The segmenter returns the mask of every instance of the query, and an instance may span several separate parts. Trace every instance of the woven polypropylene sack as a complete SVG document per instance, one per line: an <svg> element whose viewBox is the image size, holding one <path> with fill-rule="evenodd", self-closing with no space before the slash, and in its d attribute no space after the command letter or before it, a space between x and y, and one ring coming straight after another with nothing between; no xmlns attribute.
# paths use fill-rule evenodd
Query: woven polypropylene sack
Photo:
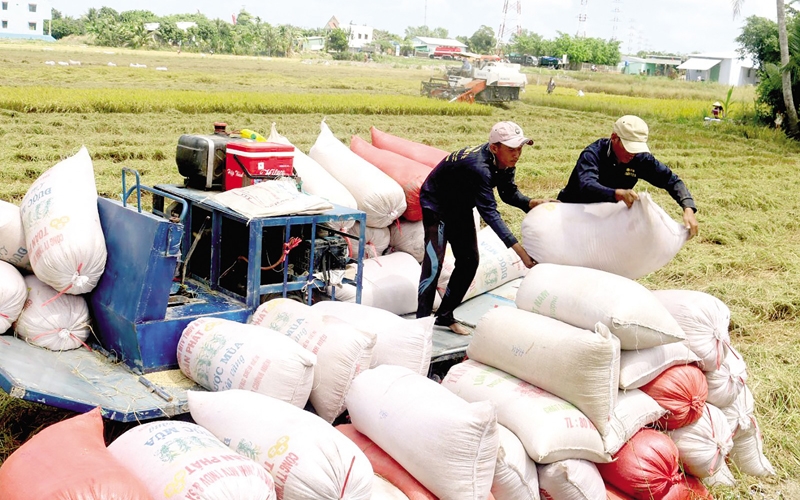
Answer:
<svg viewBox="0 0 800 500"><path fill-rule="evenodd" d="M625 391L620 391L609 424L609 431L603 438L606 452L613 455L634 435L644 427L658 421L666 412L654 399L636 388Z"/></svg>
<svg viewBox="0 0 800 500"><path fill-rule="evenodd" d="M28 294L28 289L25 281L21 273L12 265L4 261L0 261L0 334L5 333L18 318L23 310Z"/></svg>
<svg viewBox="0 0 800 500"><path fill-rule="evenodd" d="M427 166L432 169L439 163L450 153L438 148L396 136L379 130L373 126L370 129L372 144L376 147L396 153L417 161Z"/></svg>
<svg viewBox="0 0 800 500"><path fill-rule="evenodd" d="M641 387L654 379L665 370L673 366L677 366L700 363L700 358L692 352L685 342L677 342L639 350L622 351L620 361L620 389L633 389Z"/></svg>
<svg viewBox="0 0 800 500"><path fill-rule="evenodd" d="M327 124L323 121L321 125L321 132L309 153L310 157L316 161L349 190L356 201L359 209L366 213L367 225L373 227L387 227L404 213L407 209L405 194L402 187L390 177L352 151L334 136Z"/></svg>
<svg viewBox="0 0 800 500"><path fill-rule="evenodd" d="M130 429L124 433L108 446L109 452L128 470L146 485L155 500L187 500L201 498L208 500L272 500L276 498L273 479L263 467L249 458L233 451L209 431L196 424L177 421L148 422Z"/></svg>
<svg viewBox="0 0 800 500"><path fill-rule="evenodd" d="M420 189L432 169L423 164L391 151L380 149L370 144L356 135L351 137L350 149L355 153L369 162L393 179L403 188L406 198L406 209L402 216L408 220L415 221L422 221L422 209L420 203Z"/></svg>
<svg viewBox="0 0 800 500"><path fill-rule="evenodd" d="M311 308L324 315L336 317L360 330L375 334L376 343L373 349L370 368L385 364L403 366L422 375L427 375L431 360L434 317L414 319L406 319L385 310L361 304L336 301L320 301Z"/></svg>
<svg viewBox="0 0 800 500"><path fill-rule="evenodd" d="M497 460L491 491L496 500L539 500L539 492L538 475L536 463L529 457L519 438L511 431L502 425L498 425L499 435L499 444Z"/></svg>
<svg viewBox="0 0 800 500"><path fill-rule="evenodd" d="M483 500L489 496L497 457L499 438L494 404L488 402L468 403L430 379L399 366L383 365L362 373L354 380L347 398L347 405L352 423L357 430L368 437L390 455L429 490L442 500Z"/></svg>
<svg viewBox="0 0 800 500"><path fill-rule="evenodd" d="M188 405L193 420L209 431L235 451L249 457L264 467L273 476L277 499L354 500L370 500L373 477L373 470L368 460L355 444L318 416L277 399L248 391L235 390L216 392L188 391Z"/></svg>
<svg viewBox="0 0 800 500"><path fill-rule="evenodd" d="M746 364L741 354L729 345L724 361L717 370L709 371L705 372L708 389L707 401L721 408L731 405L739 395L744 388L748 377Z"/></svg>
<svg viewBox="0 0 800 500"><path fill-rule="evenodd" d="M21 212L27 247L31 266L38 278L60 292L76 295L87 293L94 289L104 271L107 255L105 241L97 207L97 196L92 161L86 148L82 147L77 154L60 162L41 175L26 192L21 205Z"/></svg>
<svg viewBox="0 0 800 500"><path fill-rule="evenodd" d="M665 430L674 430L685 426L697 421L702 416L707 396L707 383L703 372L695 366L691 365L670 367L652 381L639 388L651 397L663 408L667 410L667 414L655 424Z"/></svg>
<svg viewBox="0 0 800 500"><path fill-rule="evenodd" d="M354 377L360 372L369 368L376 339L374 334L362 331L333 317L325 318L310 306L290 299L277 298L260 305L249 322L253 324L279 332L287 336L318 357L314 369L314 382L309 399L317 414L325 420L331 422L345 411L345 398Z"/></svg>
<svg viewBox="0 0 800 500"><path fill-rule="evenodd" d="M389 228L390 232L390 246L392 251L404 252L413 256L417 262L421 263L424 258L424 226L421 221L413 222L408 221L401 218L396 224L392 224Z"/></svg>
<svg viewBox="0 0 800 500"><path fill-rule="evenodd" d="M377 474L375 474L373 482L371 500L409 500L407 495L404 494L401 490L385 479Z"/></svg>
<svg viewBox="0 0 800 500"><path fill-rule="evenodd" d="M601 324L593 331L577 328L548 317L509 307L496 307L484 314L479 321L467 350L469 358L502 370L573 404L590 419L601 435L606 434L610 417L618 395L619 367L619 341Z"/></svg>
<svg viewBox="0 0 800 500"><path fill-rule="evenodd" d="M606 500L605 486L595 464L585 460L568 459L545 465L539 465L538 470L541 498L543 500Z"/></svg>
<svg viewBox="0 0 800 500"><path fill-rule="evenodd" d="M620 341L621 348L627 350L645 349L659 345L686 340L685 335L676 321L650 291L635 281L610 273L589 268L550 264L538 264L532 268L523 281L516 296L516 304L519 309L549 316L580 328L592 329L597 322L605 324Z"/></svg>
<svg viewBox="0 0 800 500"><path fill-rule="evenodd" d="M676 320L681 327L685 334L690 348L702 361L701 368L706 371L711 371L719 368L725 358L730 342L729 328L730 320L730 310L721 300L707 293L690 290L657 290L652 292Z"/></svg>
<svg viewBox="0 0 800 500"><path fill-rule="evenodd" d="M29 255L26 243L20 208L16 205L0 200L0 259L22 269L31 270Z"/></svg>
<svg viewBox="0 0 800 500"><path fill-rule="evenodd" d="M529 271L514 250L507 247L491 228L487 226L477 233L479 256L479 265L474 278L470 284L463 300L467 300L498 287L517 278L524 277ZM445 293L446 288L455 265L455 258L450 247L448 246L442 266L442 273L436 287L442 297Z"/></svg>
<svg viewBox="0 0 800 500"><path fill-rule="evenodd" d="M356 430L352 424L339 424L335 428L353 441L364 453L370 462L376 475L383 477L400 490L410 500L437 500L437 498L394 459L366 436Z"/></svg>
<svg viewBox="0 0 800 500"><path fill-rule="evenodd" d="M604 480L635 499L646 500L653 498L662 498L670 489L673 485L679 483L683 479L679 467L679 451L668 435L651 429L643 429L637 433L617 452L614 462L596 465Z"/></svg>
<svg viewBox="0 0 800 500"><path fill-rule="evenodd" d="M687 475L683 477L682 481L672 486L668 492L661 500L715 500L701 480L695 477Z"/></svg>
<svg viewBox="0 0 800 500"><path fill-rule="evenodd" d="M596 203L588 204L550 203L539 205L528 213L524 219L521 227L523 248L538 262L585 267L602 270L632 279L637 279L661 268L671 261L688 239L688 230L673 219L645 193L640 193L640 198L629 210L624 203Z"/></svg>
<svg viewBox="0 0 800 500"><path fill-rule="evenodd" d="M103 435L103 422L99 407L91 411L48 426L11 454L0 467L0 500L65 499L98 500L151 500L152 498L144 484L117 461L106 447Z"/></svg>
<svg viewBox="0 0 800 500"><path fill-rule="evenodd" d="M763 438L756 420L753 418L752 424L749 429L734 434L732 447L729 456L730 460L740 471L753 476L762 477L775 475L775 469L763 452Z"/></svg>
<svg viewBox="0 0 800 500"><path fill-rule="evenodd" d="M338 181L324 168L320 164L297 148L285 137L277 132L276 126L273 122L268 141L291 146L295 148L294 152L293 167L300 178L303 192L324 198L334 204L354 209L358 208L356 200L346 187ZM348 228L353 225L353 220L346 224Z"/></svg>
<svg viewBox="0 0 800 500"><path fill-rule="evenodd" d="M226 319L205 317L196 319L186 326L178 342L177 353L178 364L184 374L208 390L216 391L232 389L244 389L270 396L303 408L308 401L314 378L314 368L317 356L277 331L267 331L262 327L240 323Z"/></svg>
<svg viewBox="0 0 800 500"><path fill-rule="evenodd" d="M725 459L733 445L733 434L726 418L722 411L712 404L707 403L700 418L695 422L669 432L670 435L680 452L680 461L686 471L699 478L704 478L712 475L725 463Z"/></svg>
<svg viewBox="0 0 800 500"><path fill-rule="evenodd" d="M583 459L600 462L610 460L611 456L605 453L602 438L592 422L576 407L562 399L496 368L480 363L472 358L451 367L441 385L468 402L491 401L496 406L498 423L512 431L522 443L529 457L538 463L548 463L568 459Z"/></svg>
<svg viewBox="0 0 800 500"><path fill-rule="evenodd" d="M375 228L367 226L365 229L365 239L364 258L367 259L379 257L386 252L390 244L390 228ZM349 251L351 255L355 255L356 249L353 242L348 239L350 247ZM358 228L357 226L347 231L351 234L358 237Z"/></svg>
<svg viewBox="0 0 800 500"><path fill-rule="evenodd" d="M83 346L90 332L90 314L86 299L82 296L60 294L33 275L28 275L24 279L28 292L28 297L22 311L14 325L15 334L30 343L56 351L69 350Z"/></svg>
<svg viewBox="0 0 800 500"><path fill-rule="evenodd" d="M720 408L726 416L731 430L735 436L750 430L755 423L755 401L752 393L746 384L731 405Z"/></svg>

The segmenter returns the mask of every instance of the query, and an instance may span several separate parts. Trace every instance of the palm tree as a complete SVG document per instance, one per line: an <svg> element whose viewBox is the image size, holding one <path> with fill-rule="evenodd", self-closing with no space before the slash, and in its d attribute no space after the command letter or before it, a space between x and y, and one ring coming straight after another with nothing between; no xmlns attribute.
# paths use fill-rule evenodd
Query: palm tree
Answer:
<svg viewBox="0 0 800 500"><path fill-rule="evenodd" d="M790 56L786 23L785 8L784 0L776 0L777 6L777 19L779 35L780 57L783 95L786 112L787 131L790 136L798 137L798 119L797 110L794 104L792 89L792 82L791 71L789 67L790 60ZM735 19L739 14L744 0L732 0L733 13Z"/></svg>

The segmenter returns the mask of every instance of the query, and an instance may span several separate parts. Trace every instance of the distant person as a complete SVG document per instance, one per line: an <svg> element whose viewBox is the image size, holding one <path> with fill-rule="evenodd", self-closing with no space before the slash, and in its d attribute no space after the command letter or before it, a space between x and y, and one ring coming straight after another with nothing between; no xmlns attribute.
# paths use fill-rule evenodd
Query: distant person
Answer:
<svg viewBox="0 0 800 500"><path fill-rule="evenodd" d="M717 101L713 103L712 108L712 112L713 118L717 119L721 119L724 118L724 108L722 104L718 101Z"/></svg>
<svg viewBox="0 0 800 500"><path fill-rule="evenodd" d="M467 77L471 76L472 66L468 58L464 57L462 61L461 72L462 76Z"/></svg>
<svg viewBox="0 0 800 500"><path fill-rule="evenodd" d="M775 128L780 131L783 121L783 114L780 112L778 112L774 120Z"/></svg>
<svg viewBox="0 0 800 500"><path fill-rule="evenodd" d="M691 194L683 182L670 168L653 157L647 145L649 131L646 123L637 116L627 115L618 119L613 126L610 138L602 138L587 146L580 155L565 188L561 190L558 196L559 201L569 203L624 202L629 209L640 196L632 189L640 178L659 188L666 190L683 209L683 221L690 234L690 239L698 233L698 224L695 216L696 206Z"/></svg>
<svg viewBox="0 0 800 500"><path fill-rule="evenodd" d="M556 84L553 77L550 77L549 84L548 82L547 88L547 92L548 94L552 94L556 86Z"/></svg>
<svg viewBox="0 0 800 500"><path fill-rule="evenodd" d="M509 229L498 211L494 187L504 202L525 212L548 200L535 200L522 194L515 183L515 167L525 146L534 144L516 123L506 121L497 123L491 129L488 142L479 146L465 148L450 154L433 169L421 187L419 195L423 216L425 250L419 284L417 318L428 317L432 311L447 244L449 242L456 262L436 316L435 324L446 327L458 334L470 333L454 319L453 311L460 305L479 266L479 252L473 211L474 207L486 223L508 247L513 249L528 269L536 264Z"/></svg>

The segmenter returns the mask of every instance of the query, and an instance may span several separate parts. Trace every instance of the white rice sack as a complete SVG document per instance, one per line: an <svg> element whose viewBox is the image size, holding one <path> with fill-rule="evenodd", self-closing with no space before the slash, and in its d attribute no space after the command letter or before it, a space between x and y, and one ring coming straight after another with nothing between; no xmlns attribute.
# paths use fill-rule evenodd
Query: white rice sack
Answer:
<svg viewBox="0 0 800 500"><path fill-rule="evenodd" d="M421 270L420 264L409 254L402 252L397 252L363 261L362 289L361 304L367 305L388 311L398 315L413 313L417 310L417 295ZM355 302L355 286L347 284L329 286L328 295L334 296L336 300Z"/></svg>
<svg viewBox="0 0 800 500"><path fill-rule="evenodd" d="M712 404L706 403L702 417L696 422L666 433L673 439L678 449L681 463L686 472L701 479L715 474L719 468L725 465L725 458L731 450L733 444L732 433L727 420L723 412Z"/></svg>
<svg viewBox="0 0 800 500"><path fill-rule="evenodd" d="M657 290L652 292L676 320L686 335L687 341L692 351L702 359L701 368L705 371L712 371L720 367L727 353L727 348L730 344L729 326L730 322L730 310L722 301L715 297L703 292L688 290Z"/></svg>
<svg viewBox="0 0 800 500"><path fill-rule="evenodd" d="M7 262L22 269L31 270L29 255L26 243L20 208L17 205L0 200L0 260Z"/></svg>
<svg viewBox="0 0 800 500"><path fill-rule="evenodd" d="M276 125L274 122L267 141L286 145L294 147L294 153L293 166L302 183L302 190L309 194L319 196L334 204L355 209L359 208L357 202L351 193L324 168L320 164L300 150L285 137L277 132ZM347 221L346 227L351 227L355 221Z"/></svg>
<svg viewBox="0 0 800 500"><path fill-rule="evenodd" d="M407 208L405 194L402 187L385 173L353 152L349 148L336 138L323 119L320 134L308 155L316 161L347 189L353 196L357 203L358 209L365 212L368 226L380 228L388 226L403 214Z"/></svg>
<svg viewBox="0 0 800 500"><path fill-rule="evenodd" d="M774 468L763 452L763 439L757 423L753 418L751 427L745 431L734 434L733 445L729 455L730 460L740 471L753 476L762 477L775 475L775 470Z"/></svg>
<svg viewBox="0 0 800 500"><path fill-rule="evenodd" d="M83 346L90 332L90 314L86 300L83 296L60 294L33 275L28 275L24 279L28 292L28 296L22 311L14 325L15 334L30 343L56 351L75 349Z"/></svg>
<svg viewBox="0 0 800 500"><path fill-rule="evenodd" d="M514 250L506 246L491 228L487 226L477 232L479 255L479 266L463 300L467 300L498 287L512 280L525 276L529 271ZM442 265L442 271L437 286L439 293L443 297L455 264L455 259L449 244Z"/></svg>
<svg viewBox="0 0 800 500"><path fill-rule="evenodd" d="M309 399L317 414L329 423L345 411L345 397L355 376L362 371L369 368L376 339L374 334L361 331L346 323L332 317L325 318L310 306L290 299L278 298L262 304L255 312L249 323L282 333L316 355L317 361L314 370L314 381Z"/></svg>
<svg viewBox="0 0 800 500"><path fill-rule="evenodd" d="M634 389L644 386L670 367L693 363L699 365L700 359L683 341L639 350L622 351L620 358L620 389Z"/></svg>
<svg viewBox="0 0 800 500"><path fill-rule="evenodd" d="M379 228L375 228L367 226L365 229L365 245L364 258L367 259L378 257L385 254L390 244L390 231L389 227ZM356 228L350 230L351 234L358 236ZM350 253L355 253L355 250Z"/></svg>
<svg viewBox="0 0 800 500"><path fill-rule="evenodd" d="M583 413L568 402L496 368L469 359L451 367L441 385L468 402L491 401L496 406L498 423L512 431L521 442L530 458L538 463L549 463L570 458L581 458L598 462L608 462L611 457L605 453L602 438L592 423Z"/></svg>
<svg viewBox="0 0 800 500"><path fill-rule="evenodd" d="M316 356L279 332L267 331L262 327L240 323L226 319L205 317L194 320L184 329L178 343L177 356L179 367L186 376L208 390L215 391L234 389L244 389L270 396L303 408L307 402L312 388Z"/></svg>
<svg viewBox="0 0 800 500"><path fill-rule="evenodd" d="M235 451L261 464L274 477L277 500L307 499L324 500L370 500L374 472L370 463L363 453L352 441L316 415L274 398L248 391L235 390L216 392L188 391L188 403L192 418L195 422L208 430Z"/></svg>
<svg viewBox="0 0 800 500"><path fill-rule="evenodd" d="M534 461L528 456L524 447L519 439L514 433L502 425L498 425L499 437L500 441L491 492L496 500L539 500L539 491L537 467Z"/></svg>
<svg viewBox="0 0 800 500"><path fill-rule="evenodd" d="M409 500L409 498L398 488L375 473L372 488L372 493L371 500Z"/></svg>
<svg viewBox="0 0 800 500"><path fill-rule="evenodd" d="M573 404L590 419L602 436L608 432L609 419L616 402L619 380L619 342L604 325L598 324L594 331L577 328L548 317L509 307L496 307L485 314L479 321L466 352L469 358L500 369Z"/></svg>
<svg viewBox="0 0 800 500"><path fill-rule="evenodd" d="M639 199L629 210L624 203L594 203L590 204L550 203L537 206L526 215L521 226L522 244L525 249L537 262L586 267L605 271L632 279L637 279L661 268L671 261L688 239L688 231L683 225L675 221L646 193L639 193Z"/></svg>
<svg viewBox="0 0 800 500"><path fill-rule="evenodd" d="M428 375L432 352L433 323L434 317L415 319L406 319L385 310L361 304L336 301L320 301L311 308L323 315L335 317L350 324L359 330L373 334L377 340L373 349L370 368L385 364L403 366L422 375Z"/></svg>
<svg viewBox="0 0 800 500"><path fill-rule="evenodd" d="M606 489L603 479L594 463L584 460L569 459L538 467L540 490L543 499L562 500L607 500Z"/></svg>
<svg viewBox="0 0 800 500"><path fill-rule="evenodd" d="M723 462L714 474L701 479L701 482L707 487L719 486L734 487L736 486L736 481L727 464Z"/></svg>
<svg viewBox="0 0 800 500"><path fill-rule="evenodd" d="M705 401L721 408L731 405L736 399L744 388L747 380L747 368L743 358L732 346L728 346L728 352L724 360L719 369L705 372L706 379L708 384L708 395Z"/></svg>
<svg viewBox="0 0 800 500"><path fill-rule="evenodd" d="M0 261L0 334L5 333L19 317L26 302L28 294L28 288L22 274L12 265L4 261Z"/></svg>
<svg viewBox="0 0 800 500"><path fill-rule="evenodd" d="M390 248L396 252L404 252L413 256L417 262L421 263L424 258L424 226L422 221L411 222L401 218L398 223L389 226L390 234Z"/></svg>
<svg viewBox="0 0 800 500"><path fill-rule="evenodd" d="M188 500L192 499L217 500L272 500L276 499L274 481L263 467L248 457L236 453L206 429L196 424L178 421L160 421L147 423L134 427L124 433L108 446L109 451L121 464L146 485L153 498L159 500Z"/></svg>
<svg viewBox="0 0 800 500"><path fill-rule="evenodd" d="M430 379L399 366L383 365L361 373L354 381L347 397L347 406L353 426L393 458L432 493L442 500L485 500L490 494L498 451L499 437L494 405L489 402L468 403Z"/></svg>
<svg viewBox="0 0 800 500"><path fill-rule="evenodd" d="M41 175L28 190L22 201L21 212L31 267L39 279L58 291L74 295L84 294L93 290L104 271L107 254L104 237L97 208L97 195L92 162L87 149L83 146L77 154L60 162Z"/></svg>
<svg viewBox="0 0 800 500"><path fill-rule="evenodd" d="M619 391L617 399L609 425L609 431L603 438L605 450L608 454L613 455L617 453L623 445L645 426L652 424L659 420L667 412L652 397L637 389L632 389L627 391Z"/></svg>
<svg viewBox="0 0 800 500"><path fill-rule="evenodd" d="M736 436L740 433L749 432L755 422L754 410L755 404L753 395L749 388L745 385L733 403L727 406L720 408L726 416L732 433Z"/></svg>
<svg viewBox="0 0 800 500"><path fill-rule="evenodd" d="M516 304L519 309L545 315L583 329L593 329L597 321L605 324L620 341L621 348L625 350L644 349L664 344L683 341L686 337L677 322L651 292L635 281L613 274L593 269L552 264L539 264L534 266L523 280L516 297Z"/></svg>

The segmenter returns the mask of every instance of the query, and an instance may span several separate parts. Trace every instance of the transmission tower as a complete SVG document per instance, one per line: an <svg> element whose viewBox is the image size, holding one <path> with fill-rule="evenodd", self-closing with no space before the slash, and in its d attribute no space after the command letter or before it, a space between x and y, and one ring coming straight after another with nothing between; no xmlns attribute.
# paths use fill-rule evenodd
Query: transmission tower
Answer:
<svg viewBox="0 0 800 500"><path fill-rule="evenodd" d="M586 37L586 32L585 25L587 18L586 10L587 11L588 0L581 0L581 8L580 12L578 16L578 29L575 37Z"/></svg>
<svg viewBox="0 0 800 500"><path fill-rule="evenodd" d="M613 11L612 26L612 35L611 40L614 41L619 39L617 29L618 31L618 27L620 20L620 12L621 14L620 4L622 4L622 0L613 0L614 7L612 13Z"/></svg>
<svg viewBox="0 0 800 500"><path fill-rule="evenodd" d="M498 45L504 44L504 38L507 33L506 28L507 26L512 27L513 31L509 33L509 36L513 34L520 35L522 30L521 23L521 0L504 0L503 13L502 21L497 36ZM511 4L511 9L509 9L509 4Z"/></svg>

